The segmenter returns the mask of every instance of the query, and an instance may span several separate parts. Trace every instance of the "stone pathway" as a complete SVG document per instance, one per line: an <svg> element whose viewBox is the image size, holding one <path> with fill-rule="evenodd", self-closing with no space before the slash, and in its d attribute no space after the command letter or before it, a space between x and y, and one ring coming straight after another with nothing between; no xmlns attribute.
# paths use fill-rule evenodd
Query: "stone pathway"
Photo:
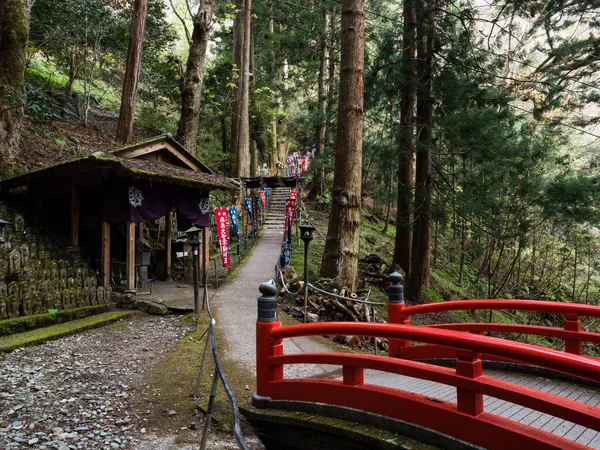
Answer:
<svg viewBox="0 0 600 450"><path fill-rule="evenodd" d="M225 352L220 349L224 356L242 364L255 374L255 327L257 312L257 299L260 295L258 288L260 284L275 278L275 267L279 257L282 239L282 228L265 228L264 233L251 255L239 272L234 280L220 287L211 297L211 305L217 319L217 328L223 335L227 341L228 347ZM329 348L310 338L285 339L285 353L322 352L330 351ZM338 367L328 366L310 366L296 365L286 368L285 377L311 376L329 372Z"/></svg>

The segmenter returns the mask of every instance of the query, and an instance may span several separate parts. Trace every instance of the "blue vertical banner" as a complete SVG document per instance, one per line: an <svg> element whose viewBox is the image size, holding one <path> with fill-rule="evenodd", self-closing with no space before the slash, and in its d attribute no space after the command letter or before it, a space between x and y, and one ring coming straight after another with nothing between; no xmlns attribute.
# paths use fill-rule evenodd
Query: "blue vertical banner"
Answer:
<svg viewBox="0 0 600 450"><path fill-rule="evenodd" d="M241 254L239 233L238 212L236 207L230 207L229 209L229 213L234 231L237 238L237 253L238 257Z"/></svg>
<svg viewBox="0 0 600 450"><path fill-rule="evenodd" d="M233 228L236 235L238 237L239 233L238 212L236 207L230 207L229 209L229 213L230 215Z"/></svg>
<svg viewBox="0 0 600 450"><path fill-rule="evenodd" d="M246 204L246 208L248 220L246 221L246 225L245 234L247 238L248 233L248 229L251 224L253 216L252 206L252 202L251 198L246 198L245 200Z"/></svg>
<svg viewBox="0 0 600 450"><path fill-rule="evenodd" d="M292 225L290 220L287 225L287 231L285 235L280 258L280 268L283 269L290 265L292 253Z"/></svg>

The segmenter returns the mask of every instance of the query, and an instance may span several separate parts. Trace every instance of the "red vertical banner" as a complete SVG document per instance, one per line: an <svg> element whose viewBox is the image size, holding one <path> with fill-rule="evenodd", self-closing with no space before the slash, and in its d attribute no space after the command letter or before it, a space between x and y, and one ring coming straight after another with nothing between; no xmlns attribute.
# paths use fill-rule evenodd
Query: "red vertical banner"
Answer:
<svg viewBox="0 0 600 450"><path fill-rule="evenodd" d="M215 210L216 226L217 234L219 241L222 255L223 267L228 268L230 267L229 242L229 229L228 212L227 208L216 208Z"/></svg>
<svg viewBox="0 0 600 450"><path fill-rule="evenodd" d="M298 196L298 191L296 187L293 187L290 191L290 193L289 198L292 199L296 200Z"/></svg>
<svg viewBox="0 0 600 450"><path fill-rule="evenodd" d="M264 209L266 206L266 198L265 193L266 192L262 191L260 193L261 202Z"/></svg>

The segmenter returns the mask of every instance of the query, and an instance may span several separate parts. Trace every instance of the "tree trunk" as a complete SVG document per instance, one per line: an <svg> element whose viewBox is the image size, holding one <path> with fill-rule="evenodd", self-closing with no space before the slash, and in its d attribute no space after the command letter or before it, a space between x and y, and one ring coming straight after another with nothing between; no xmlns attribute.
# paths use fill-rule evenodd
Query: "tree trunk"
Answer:
<svg viewBox="0 0 600 450"><path fill-rule="evenodd" d="M415 76L414 72L416 15L414 0L405 0L403 7L403 51L402 66L403 82L401 90L401 125L399 135L400 154L399 159L396 228L394 255L393 261L400 266L408 278L411 270L411 259L412 223L412 208L411 195L413 191L414 177L413 173L414 155L414 88Z"/></svg>
<svg viewBox="0 0 600 450"><path fill-rule="evenodd" d="M19 154L19 143L20 133L24 111L25 96L24 85L24 75L29 28L29 12L27 3L23 0L1 0L0 5L0 176L11 173L17 162Z"/></svg>
<svg viewBox="0 0 600 450"><path fill-rule="evenodd" d="M133 125L139 78L141 66L143 44L148 5L148 0L135 0L131 22L127 62L124 79L123 86L119 119L117 128L116 139L117 143L122 144L126 144L131 142L133 135Z"/></svg>
<svg viewBox="0 0 600 450"><path fill-rule="evenodd" d="M244 34L242 66L240 83L242 87L240 94L239 119L236 176L248 176L249 172L250 134L249 117L249 83L250 61L251 20L251 0L245 0L244 5Z"/></svg>
<svg viewBox="0 0 600 450"><path fill-rule="evenodd" d="M278 100L277 68L276 55L273 42L274 40L274 18L273 14L274 4L273 0L270 3L270 9L271 13L268 20L269 34L270 43L271 47L270 56L271 73L273 77L273 86L275 94L275 100L279 106ZM270 174L275 174L277 171L277 151L278 145L277 122L277 112L270 124L272 139L272 148L269 154L268 165Z"/></svg>
<svg viewBox="0 0 600 450"><path fill-rule="evenodd" d="M236 0L236 11L233 24L233 80L235 80L236 87L234 91L231 106L232 111L231 116L231 142L230 147L232 155L231 175L238 175L237 170L239 154L239 132L241 113L240 109L241 103L243 65L244 45L244 28L245 16L244 12L245 4L245 0Z"/></svg>
<svg viewBox="0 0 600 450"><path fill-rule="evenodd" d="M204 0L200 2L198 11L193 18L193 28L185 74L181 91L181 113L177 135L178 141L189 151L193 153L196 147L198 132L203 79L205 71L206 50L208 45L213 13L216 6L216 0Z"/></svg>
<svg viewBox="0 0 600 450"><path fill-rule="evenodd" d="M431 232L432 225L431 204L432 191L431 186L431 178L432 156L431 148L432 142L431 130L432 122L432 89L434 38L434 30L435 0L422 0L419 10L421 14L417 24L417 37L418 79L422 82L417 97L417 148L415 190L415 227L412 245L412 257L411 268L407 288L407 298L416 302L420 302L423 287L428 285L430 276Z"/></svg>
<svg viewBox="0 0 600 450"><path fill-rule="evenodd" d="M388 231L390 218L391 218L391 212L393 188L393 170L390 165L390 170L388 183L387 190L387 197L386 214L384 227L381 232L385 235Z"/></svg>
<svg viewBox="0 0 600 450"><path fill-rule="evenodd" d="M362 149L362 130L364 71L364 0L342 0L342 7L340 86L334 179L332 202L327 238L321 266L322 276L340 277L340 281L352 291L356 289L358 274L358 263L360 238Z"/></svg>
<svg viewBox="0 0 600 450"><path fill-rule="evenodd" d="M329 11L323 12L323 32L321 38L321 55L319 76L318 93L319 116L316 128L316 153L319 157L320 167L315 173L313 180L313 185L309 197L316 198L322 195L324 191L324 179L325 175L324 166L325 138L327 123L327 77L329 61L329 52L327 42L329 30Z"/></svg>

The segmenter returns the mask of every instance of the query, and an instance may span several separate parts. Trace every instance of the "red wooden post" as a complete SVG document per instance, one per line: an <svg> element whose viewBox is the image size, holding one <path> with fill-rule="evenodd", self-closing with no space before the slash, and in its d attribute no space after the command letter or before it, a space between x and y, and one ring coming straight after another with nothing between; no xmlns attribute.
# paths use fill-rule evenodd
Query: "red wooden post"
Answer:
<svg viewBox="0 0 600 450"><path fill-rule="evenodd" d="M457 356L456 371L457 375L473 379L480 377L482 374L482 362L479 358L480 354L469 350L457 350ZM481 393L463 389L457 387L457 405L458 411L473 416L477 416L484 411L483 396Z"/></svg>
<svg viewBox="0 0 600 450"><path fill-rule="evenodd" d="M360 367L343 366L343 385L358 386L364 384L364 369Z"/></svg>
<svg viewBox="0 0 600 450"><path fill-rule="evenodd" d="M582 330L581 320L579 318L576 314L564 314L565 321L564 324L564 329L567 331L581 332ZM579 340L565 339L565 350L566 352L578 355L583 355L583 342Z"/></svg>
<svg viewBox="0 0 600 450"><path fill-rule="evenodd" d="M408 317L404 316L403 311L405 307L404 296L404 292L402 282L402 275L397 272L393 272L389 277L391 283L388 289L388 293L389 297L387 310L388 314L388 323L395 324L410 325L410 320ZM394 339L389 339L388 345L389 351L389 356L398 358L401 357L401 349L409 346L410 342L406 340Z"/></svg>
<svg viewBox="0 0 600 450"><path fill-rule="evenodd" d="M265 397L270 397L270 382L283 379L283 365L269 365L269 358L275 356L281 355L283 351L282 339L271 339L271 330L280 326L280 322L277 316L277 305L276 296L277 290L274 284L272 283L262 283L259 288L262 296L258 298L258 316L256 324L256 369L257 395Z"/></svg>

